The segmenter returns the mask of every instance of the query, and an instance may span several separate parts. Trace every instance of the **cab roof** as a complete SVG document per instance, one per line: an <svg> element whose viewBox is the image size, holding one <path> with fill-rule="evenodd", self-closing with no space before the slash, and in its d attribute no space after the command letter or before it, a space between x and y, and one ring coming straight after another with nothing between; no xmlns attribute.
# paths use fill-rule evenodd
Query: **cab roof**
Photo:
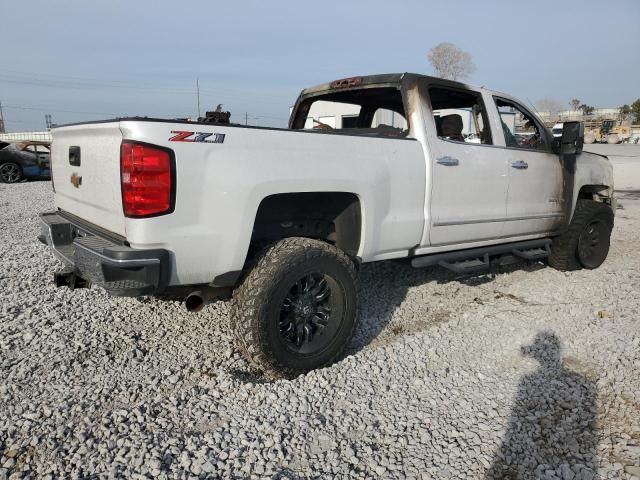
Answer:
<svg viewBox="0 0 640 480"><path fill-rule="evenodd" d="M403 84L411 84L419 80L425 80L435 82L455 88L468 89L480 91L485 91L495 95L509 99L518 100L510 95L498 91L490 90L484 87L480 87L461 82L415 73L406 72L356 76L335 80L304 89L301 93L301 97L312 96L329 91L352 88L371 85L382 86L395 86Z"/></svg>

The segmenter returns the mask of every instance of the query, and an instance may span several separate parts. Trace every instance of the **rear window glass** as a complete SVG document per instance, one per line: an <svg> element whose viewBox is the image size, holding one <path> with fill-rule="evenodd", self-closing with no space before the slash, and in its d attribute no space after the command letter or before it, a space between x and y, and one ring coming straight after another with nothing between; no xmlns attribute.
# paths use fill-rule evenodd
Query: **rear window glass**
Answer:
<svg viewBox="0 0 640 480"><path fill-rule="evenodd" d="M403 137L409 134L409 126L405 115L401 92L396 88L369 88L350 91L332 92L305 100L300 106L293 122L293 128L346 134L389 137Z"/></svg>

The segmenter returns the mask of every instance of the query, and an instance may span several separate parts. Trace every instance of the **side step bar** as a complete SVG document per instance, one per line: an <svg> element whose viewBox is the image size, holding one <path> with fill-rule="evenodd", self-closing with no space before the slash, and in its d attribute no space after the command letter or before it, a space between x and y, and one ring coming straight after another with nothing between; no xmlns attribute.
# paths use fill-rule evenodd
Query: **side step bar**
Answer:
<svg viewBox="0 0 640 480"><path fill-rule="evenodd" d="M470 249L419 256L412 259L410 264L415 268L420 268L438 265L458 273L470 273L488 269L490 265L490 257L499 255L510 254L526 260L537 260L548 257L552 240L547 238L518 242L510 243Z"/></svg>

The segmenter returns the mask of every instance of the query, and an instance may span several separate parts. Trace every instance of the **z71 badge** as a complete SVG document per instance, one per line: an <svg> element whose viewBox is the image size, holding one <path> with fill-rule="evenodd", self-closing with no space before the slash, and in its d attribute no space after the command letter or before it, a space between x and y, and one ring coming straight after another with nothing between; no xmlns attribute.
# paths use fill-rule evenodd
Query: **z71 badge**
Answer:
<svg viewBox="0 0 640 480"><path fill-rule="evenodd" d="M172 134L177 134L167 140L169 141L182 142L189 142L212 143L223 143L225 138L225 134L203 132L181 131L171 131Z"/></svg>

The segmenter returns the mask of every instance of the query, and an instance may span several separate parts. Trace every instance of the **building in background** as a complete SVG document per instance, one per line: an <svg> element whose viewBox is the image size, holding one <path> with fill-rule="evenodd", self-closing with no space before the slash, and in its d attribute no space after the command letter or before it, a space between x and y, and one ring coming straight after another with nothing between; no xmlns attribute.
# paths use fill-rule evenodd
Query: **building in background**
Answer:
<svg viewBox="0 0 640 480"><path fill-rule="evenodd" d="M620 114L620 108L597 108L590 114L586 115L580 110L566 110L553 113L543 111L541 112L537 112L540 118L547 126L559 122L575 121L590 122L598 122L607 119L619 120Z"/></svg>

